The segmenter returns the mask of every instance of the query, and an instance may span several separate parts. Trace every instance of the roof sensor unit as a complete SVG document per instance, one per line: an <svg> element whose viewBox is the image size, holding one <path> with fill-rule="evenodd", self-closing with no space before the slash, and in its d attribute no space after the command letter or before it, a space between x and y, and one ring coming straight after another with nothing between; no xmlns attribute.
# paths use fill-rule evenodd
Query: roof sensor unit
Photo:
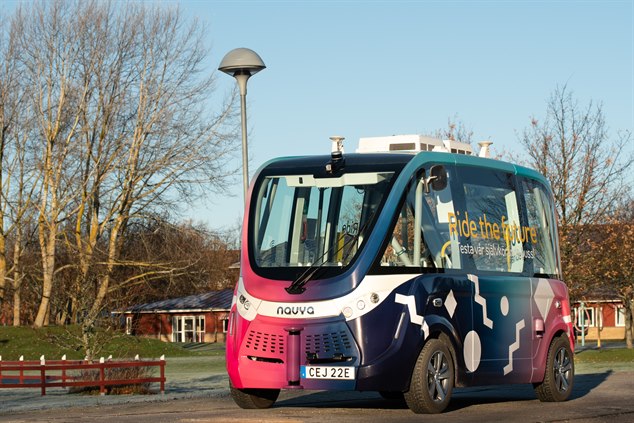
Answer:
<svg viewBox="0 0 634 423"><path fill-rule="evenodd" d="M343 152L343 140L346 139L342 136L331 136L330 139L332 141L331 156L331 160L326 164L325 168L327 173L332 174L336 173L343 168L344 163Z"/></svg>
<svg viewBox="0 0 634 423"><path fill-rule="evenodd" d="M448 152L461 154L472 155L473 153L470 144L452 140L443 140L436 138L420 135L394 135L392 136L359 138L359 147L356 151L360 153L393 152L411 152L416 153L426 151Z"/></svg>

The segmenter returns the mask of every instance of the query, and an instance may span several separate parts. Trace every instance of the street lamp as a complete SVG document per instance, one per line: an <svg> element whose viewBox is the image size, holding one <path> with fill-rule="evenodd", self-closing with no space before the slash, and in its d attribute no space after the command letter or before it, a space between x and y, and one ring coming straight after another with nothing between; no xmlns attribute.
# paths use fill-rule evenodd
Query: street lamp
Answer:
<svg viewBox="0 0 634 423"><path fill-rule="evenodd" d="M244 201L246 205L248 186L249 182L248 167L247 132L246 105L247 83L248 79L253 75L266 67L264 63L258 54L251 50L246 48L237 48L227 53L222 60L218 69L236 79L240 90L241 102L242 147L243 181Z"/></svg>

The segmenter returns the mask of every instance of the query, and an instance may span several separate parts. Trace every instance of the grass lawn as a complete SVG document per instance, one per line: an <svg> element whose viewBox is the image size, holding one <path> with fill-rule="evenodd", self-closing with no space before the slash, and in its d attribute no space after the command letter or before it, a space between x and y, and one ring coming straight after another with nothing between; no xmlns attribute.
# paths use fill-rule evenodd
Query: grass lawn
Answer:
<svg viewBox="0 0 634 423"><path fill-rule="evenodd" d="M221 373L225 372L224 344L188 344L168 343L153 339L140 338L117 333L108 336L103 348L96 357L107 357L111 354L114 359L132 358L138 354L141 359L155 359L163 355L168 359L168 371L178 369L179 374L194 376L198 374ZM35 329L28 327L0 327L0 356L4 361L17 360L22 354L25 360L38 360L43 355L49 359L60 359L65 353L68 359L80 359L85 357L76 338L78 331L78 327L65 327L51 326L40 329ZM575 367L580 374L608 370L634 371L634 349L610 348L607 342L602 349L589 349L575 352Z"/></svg>
<svg viewBox="0 0 634 423"><path fill-rule="evenodd" d="M577 362L590 364L595 363L617 362L630 363L634 364L634 349L616 348L614 349L586 350L575 354L575 361Z"/></svg>
<svg viewBox="0 0 634 423"><path fill-rule="evenodd" d="M605 345L603 349L588 349L575 352L575 373L593 373L611 371L634 371L634 349L618 348L605 348L609 345Z"/></svg>
<svg viewBox="0 0 634 423"><path fill-rule="evenodd" d="M49 359L59 359L64 355L69 359L84 359L84 353L77 338L79 332L77 327L67 327L51 326L39 329L35 329L28 327L0 327L0 357L4 360L18 360L20 356L24 356L24 360L38 360L43 355ZM166 357L216 357L224 359L224 344L205 344L201 348L200 344L186 344L168 343L153 339L148 339L125 335L121 333L102 334L105 339L102 350L95 356L107 358L110 354L115 359L133 358L138 354L141 359L148 359L159 358L162 354Z"/></svg>

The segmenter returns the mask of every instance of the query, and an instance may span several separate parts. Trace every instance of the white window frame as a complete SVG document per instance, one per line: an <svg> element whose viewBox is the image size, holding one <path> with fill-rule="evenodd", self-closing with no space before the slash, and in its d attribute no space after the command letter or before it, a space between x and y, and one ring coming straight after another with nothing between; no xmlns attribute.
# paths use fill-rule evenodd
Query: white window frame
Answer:
<svg viewBox="0 0 634 423"><path fill-rule="evenodd" d="M618 327L625 327L625 307L622 305L616 305L615 310L615 326Z"/></svg>
<svg viewBox="0 0 634 423"><path fill-rule="evenodd" d="M223 333L227 333L228 332L229 322L229 318L223 318L225 319L221 319L222 327L222 331Z"/></svg>
<svg viewBox="0 0 634 423"><path fill-rule="evenodd" d="M595 307L584 307L587 313L586 317L589 316L589 320L585 322L585 327L596 327L596 319L597 313ZM581 317L580 313L581 307L575 307L576 323L577 327L581 329Z"/></svg>
<svg viewBox="0 0 634 423"><path fill-rule="evenodd" d="M132 334L132 330L133 316L129 315L127 317L126 315L125 326L125 331L126 335L130 335Z"/></svg>
<svg viewBox="0 0 634 423"><path fill-rule="evenodd" d="M198 315L192 315L172 316L172 342L191 342L200 343L204 342L205 330L205 314L200 314ZM187 319L192 321L192 329L186 331L185 328ZM186 340L186 333L192 332L192 341ZM179 321L180 323L180 330L179 327Z"/></svg>
<svg viewBox="0 0 634 423"><path fill-rule="evenodd" d="M200 342L200 343L204 342L205 338L205 315L197 315L195 320L196 322L194 329L195 337L195 342Z"/></svg>

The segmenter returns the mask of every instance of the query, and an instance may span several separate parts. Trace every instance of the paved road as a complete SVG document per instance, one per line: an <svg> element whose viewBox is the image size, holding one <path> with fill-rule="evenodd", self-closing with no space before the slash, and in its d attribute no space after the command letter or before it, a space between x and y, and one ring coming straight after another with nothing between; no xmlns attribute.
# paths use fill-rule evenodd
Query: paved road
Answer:
<svg viewBox="0 0 634 423"><path fill-rule="evenodd" d="M618 372L605 371L601 373L580 374L576 376L572 399L563 403L542 403L537 401L530 385L503 386L461 389L456 390L448 411L441 415L422 416L411 413L403 404L384 400L375 393L284 392L274 407L267 410L242 410L235 406L225 389L219 389L204 397L185 399L169 399L133 404L104 405L81 408L62 408L7 415L0 414L0 421L93 422L138 422L142 423L179 422L367 422L371 421L390 422L472 422L476 421L487 422L634 422L634 371Z"/></svg>

